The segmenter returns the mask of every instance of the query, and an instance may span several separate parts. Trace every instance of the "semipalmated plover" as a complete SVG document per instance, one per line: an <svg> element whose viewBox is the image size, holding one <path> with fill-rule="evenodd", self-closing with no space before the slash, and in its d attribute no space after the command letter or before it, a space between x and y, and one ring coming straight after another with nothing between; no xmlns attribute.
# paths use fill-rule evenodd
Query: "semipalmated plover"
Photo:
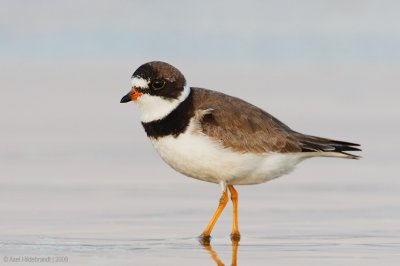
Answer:
<svg viewBox="0 0 400 266"><path fill-rule="evenodd" d="M132 75L132 90L120 100L122 104L133 100L138 106L141 111L141 122L152 143L164 161L177 171L187 176L221 185L223 190L217 210L201 236L202 242L208 242L213 227L228 201L228 190L230 191L233 208L233 226L231 239L237 242L240 238L238 227L238 194L233 185L247 185L263 183L291 172L297 164L308 158L317 157L334 157L356 159L360 157L346 152L351 151L359 151L358 144L307 135L296 132L274 117L261 109L238 98L211 90L188 86L184 76L178 69L164 62L156 61L142 64Z"/></svg>

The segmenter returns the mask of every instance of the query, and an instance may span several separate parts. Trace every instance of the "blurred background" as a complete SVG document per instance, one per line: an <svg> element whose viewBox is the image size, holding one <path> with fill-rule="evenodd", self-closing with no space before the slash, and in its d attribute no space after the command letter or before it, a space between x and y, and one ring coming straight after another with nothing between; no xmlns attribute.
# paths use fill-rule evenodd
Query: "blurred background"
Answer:
<svg viewBox="0 0 400 266"><path fill-rule="evenodd" d="M116 243L127 240L133 246L143 244L139 239L194 237L208 221L217 204L220 192L219 187L187 178L175 172L162 162L146 137L139 120L139 111L134 104L120 104L118 100L130 90L130 76L136 68L147 61L163 60L179 68L185 75L189 85L218 90L244 99L262 108L300 132L363 144L362 160L314 159L301 164L293 174L263 185L240 187L242 233L250 238L285 234L288 238L299 233L306 240L313 236L341 235L345 238L375 236L362 243L387 243L382 249L346 249L351 263L355 254L394 255L400 241L400 186L398 160L400 125L400 72L400 3L396 1L359 0L245 1L103 1L11 1L1 0L0 5L0 160L0 235L5 253L36 254L31 247L41 244L48 245L47 253L74 254L76 261L83 258L66 244L71 238L81 252L85 240L96 246L98 237ZM229 209L216 227L215 235L228 243L231 223ZM143 262L154 263L158 252L141 256ZM193 264L203 258L199 255L194 259L187 254L182 260ZM278 249L275 263L284 258L284 251ZM68 246L64 253L55 247ZM330 250L335 254L343 255L340 250Z"/></svg>

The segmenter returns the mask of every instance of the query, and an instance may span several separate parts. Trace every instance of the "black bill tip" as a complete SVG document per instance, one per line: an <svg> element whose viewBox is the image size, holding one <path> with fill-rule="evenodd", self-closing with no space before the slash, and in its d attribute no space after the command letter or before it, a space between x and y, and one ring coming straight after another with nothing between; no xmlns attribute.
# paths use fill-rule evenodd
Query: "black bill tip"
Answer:
<svg viewBox="0 0 400 266"><path fill-rule="evenodd" d="M120 103L126 103L131 101L131 96L129 92L128 94L123 97L120 101Z"/></svg>

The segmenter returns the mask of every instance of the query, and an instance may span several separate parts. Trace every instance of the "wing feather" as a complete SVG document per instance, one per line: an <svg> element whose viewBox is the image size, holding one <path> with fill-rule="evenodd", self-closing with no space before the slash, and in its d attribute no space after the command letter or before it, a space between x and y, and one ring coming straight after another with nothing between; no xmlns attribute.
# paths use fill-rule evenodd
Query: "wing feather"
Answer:
<svg viewBox="0 0 400 266"><path fill-rule="evenodd" d="M347 153L345 151L359 151L358 144L318 137L302 134L292 130L286 125L265 111L238 98L230 96L214 91L192 87L194 110L205 110L201 114L199 121L202 132L211 138L221 143L227 148L240 152L264 153L275 152L283 153L306 152L310 155L321 156L321 152L333 156L341 155L347 158L358 159L358 156Z"/></svg>
<svg viewBox="0 0 400 266"><path fill-rule="evenodd" d="M244 152L264 153L269 152L301 152L300 144L292 134L292 130L284 124L269 114L259 108L240 99L217 92L198 88L192 88L193 94L194 109L211 110L205 114L200 121L203 132L211 138L220 142L226 147L235 151Z"/></svg>

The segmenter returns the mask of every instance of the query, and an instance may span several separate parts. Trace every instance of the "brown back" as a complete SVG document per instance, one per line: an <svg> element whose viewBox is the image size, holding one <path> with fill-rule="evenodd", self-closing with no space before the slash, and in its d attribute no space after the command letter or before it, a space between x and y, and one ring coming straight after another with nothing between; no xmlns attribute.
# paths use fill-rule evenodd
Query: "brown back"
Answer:
<svg viewBox="0 0 400 266"><path fill-rule="evenodd" d="M217 92L198 88L192 88L193 98L194 110L203 109L201 110L212 109L212 111L205 115L201 121L202 131L211 138L221 142L226 147L239 152L251 152L255 153L276 152L286 153L289 152L301 152L301 148L299 143L293 134L294 132L287 126L263 110L240 99Z"/></svg>

